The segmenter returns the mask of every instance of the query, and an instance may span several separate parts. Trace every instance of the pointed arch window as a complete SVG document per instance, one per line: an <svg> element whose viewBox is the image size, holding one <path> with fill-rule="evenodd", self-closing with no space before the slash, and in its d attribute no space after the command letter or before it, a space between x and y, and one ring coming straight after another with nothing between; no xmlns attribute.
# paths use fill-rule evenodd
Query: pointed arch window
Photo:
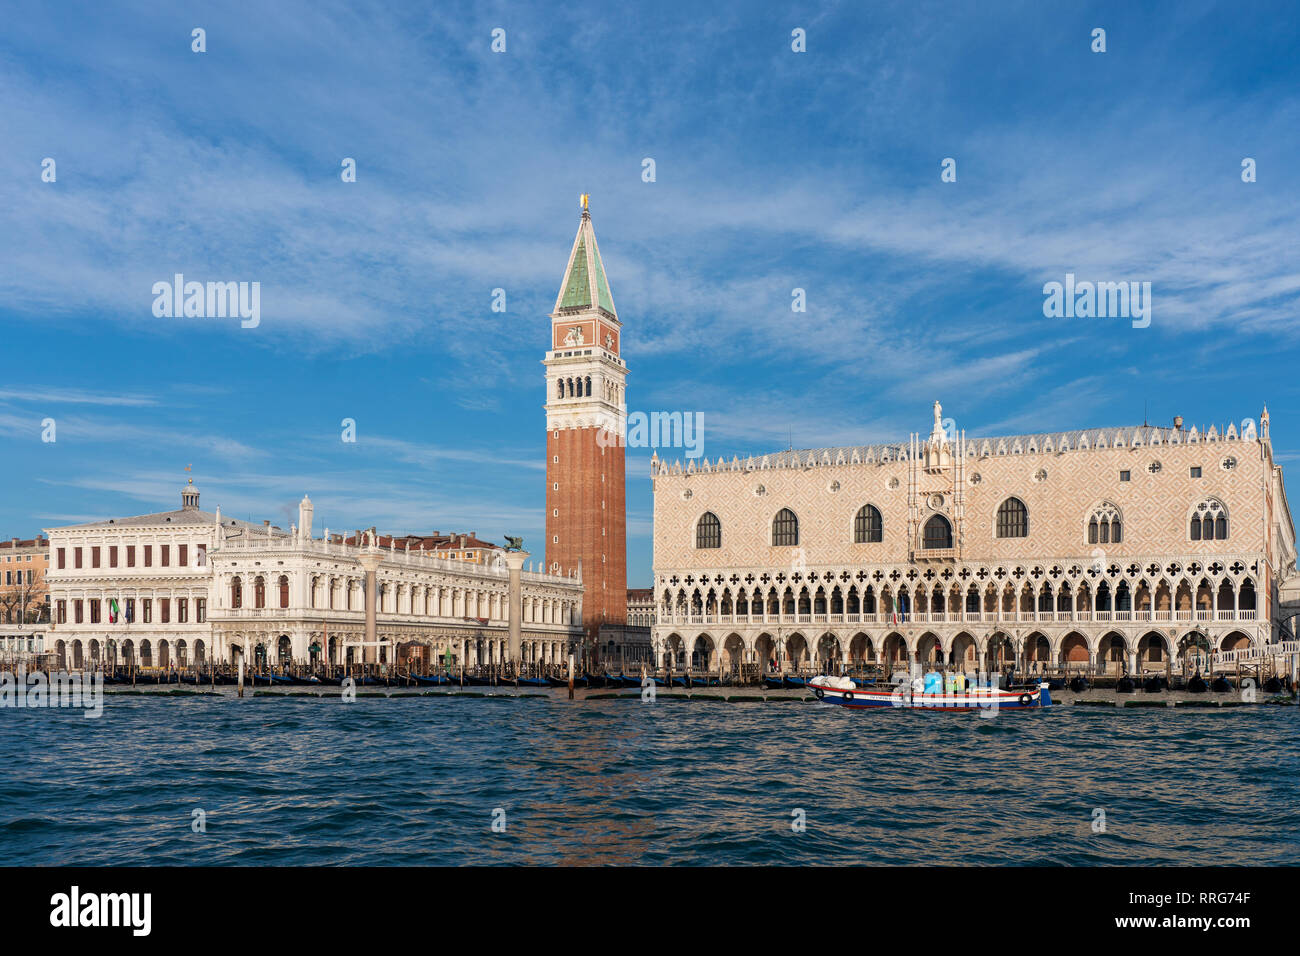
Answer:
<svg viewBox="0 0 1300 956"><path fill-rule="evenodd" d="M950 523L943 515L935 514L925 523L923 531L923 548L928 550L933 549L951 549L953 545L952 531Z"/></svg>
<svg viewBox="0 0 1300 956"><path fill-rule="evenodd" d="M239 576L234 576L231 581L231 609L238 609L242 607L242 582Z"/></svg>
<svg viewBox="0 0 1300 956"><path fill-rule="evenodd" d="M798 520L794 512L787 508L782 510L775 516L772 526L772 546L793 546L798 545Z"/></svg>
<svg viewBox="0 0 1300 956"><path fill-rule="evenodd" d="M860 508L854 518L854 543L878 543L882 541L883 535L883 527L881 515L878 509L868 503Z"/></svg>
<svg viewBox="0 0 1300 956"><path fill-rule="evenodd" d="M698 521L696 531L696 549L715 549L721 547L721 528L719 519L711 512L705 512Z"/></svg>
<svg viewBox="0 0 1300 956"><path fill-rule="evenodd" d="M1118 507L1106 502L1094 509L1088 521L1087 530L1088 544L1122 543L1122 520Z"/></svg>
<svg viewBox="0 0 1300 956"><path fill-rule="evenodd" d="M1229 532L1227 512L1223 504L1216 499L1207 499L1199 504L1191 516L1189 526L1189 536L1192 541L1207 540L1226 540Z"/></svg>
<svg viewBox="0 0 1300 956"><path fill-rule="evenodd" d="M1000 505L997 513L996 536L1000 538L1019 538L1026 537L1028 532L1028 515L1026 505L1019 499L1011 496Z"/></svg>

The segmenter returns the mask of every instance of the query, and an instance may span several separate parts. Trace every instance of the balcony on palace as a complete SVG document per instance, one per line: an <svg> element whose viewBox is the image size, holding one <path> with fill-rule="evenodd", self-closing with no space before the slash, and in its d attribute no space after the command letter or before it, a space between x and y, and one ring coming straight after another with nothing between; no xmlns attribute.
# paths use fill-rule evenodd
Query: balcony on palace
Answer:
<svg viewBox="0 0 1300 956"><path fill-rule="evenodd" d="M856 625L944 624L1053 623L1058 624L1128 622L1249 622L1258 620L1257 609L1156 611L1141 609L1120 611L996 612L839 613L739 614L676 614L660 612L656 620L660 626L680 626L718 624L739 626L756 625L798 625L803 624Z"/></svg>

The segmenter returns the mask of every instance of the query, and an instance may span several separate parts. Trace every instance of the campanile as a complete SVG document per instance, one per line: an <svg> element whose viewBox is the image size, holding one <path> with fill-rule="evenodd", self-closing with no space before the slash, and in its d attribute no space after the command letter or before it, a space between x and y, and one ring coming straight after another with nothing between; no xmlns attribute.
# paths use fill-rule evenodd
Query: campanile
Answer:
<svg viewBox="0 0 1300 956"><path fill-rule="evenodd" d="M625 470L623 441L626 419L625 384L628 369L620 356L621 328L592 226L587 195L582 196L582 216L551 318L551 340L544 361L546 381L546 562L550 571L568 573L580 567L584 584L583 619L588 650L595 650L601 626L622 627L626 622Z"/></svg>

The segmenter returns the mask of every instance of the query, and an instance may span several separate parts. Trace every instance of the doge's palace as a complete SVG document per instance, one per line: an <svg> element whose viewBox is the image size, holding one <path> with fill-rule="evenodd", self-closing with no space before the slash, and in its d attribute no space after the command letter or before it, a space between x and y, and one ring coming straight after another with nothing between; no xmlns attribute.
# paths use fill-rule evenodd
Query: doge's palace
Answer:
<svg viewBox="0 0 1300 956"><path fill-rule="evenodd" d="M906 442L796 451L685 464L653 458L655 653L661 664L732 669L742 664L820 670L858 662L937 664L965 668L1093 667L1112 672L1178 668L1187 653L1248 648L1291 636L1289 619L1278 603L1278 583L1295 569L1295 536L1280 467L1274 463L1267 415L1224 427L1144 426L977 438L956 429L935 402L931 433L913 433Z"/></svg>

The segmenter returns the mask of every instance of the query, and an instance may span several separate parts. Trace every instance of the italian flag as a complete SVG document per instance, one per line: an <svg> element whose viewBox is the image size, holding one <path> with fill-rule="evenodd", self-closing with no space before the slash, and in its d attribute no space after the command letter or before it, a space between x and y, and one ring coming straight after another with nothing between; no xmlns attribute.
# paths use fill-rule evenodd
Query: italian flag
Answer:
<svg viewBox="0 0 1300 956"><path fill-rule="evenodd" d="M110 609L109 620L110 623L116 623L120 612L118 603L115 598L111 598L109 604L109 611Z"/></svg>

